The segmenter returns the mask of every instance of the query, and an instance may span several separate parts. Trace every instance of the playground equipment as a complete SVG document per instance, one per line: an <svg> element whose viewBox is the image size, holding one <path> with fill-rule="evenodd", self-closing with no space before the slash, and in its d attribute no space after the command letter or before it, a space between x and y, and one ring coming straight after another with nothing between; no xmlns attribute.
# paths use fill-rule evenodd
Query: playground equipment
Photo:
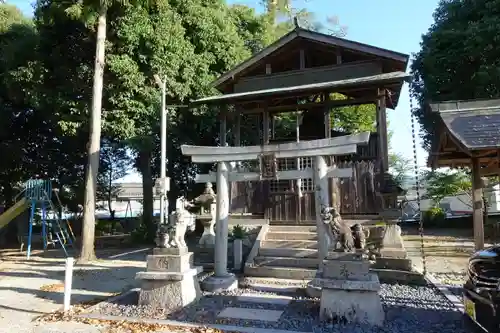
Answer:
<svg viewBox="0 0 500 333"><path fill-rule="evenodd" d="M23 212L29 207L29 201L25 198L23 196L23 198L15 203L15 204L0 215L0 230L2 229Z"/></svg>
<svg viewBox="0 0 500 333"><path fill-rule="evenodd" d="M57 191L52 191L52 184L50 180L29 180L25 183L23 191L18 196L24 195L15 204L0 215L0 230L7 225L30 206L30 213L28 234L27 255L28 260L31 254L31 245L36 212L37 207L41 208L41 222L43 247L45 251L49 245L55 246L59 243L66 256L68 256L67 245L73 246L75 239L70 223L67 219L62 220L58 217L55 218L54 222L48 223L47 218L47 207L55 213L58 211L54 205L52 198L52 192L56 194L57 203L62 206Z"/></svg>

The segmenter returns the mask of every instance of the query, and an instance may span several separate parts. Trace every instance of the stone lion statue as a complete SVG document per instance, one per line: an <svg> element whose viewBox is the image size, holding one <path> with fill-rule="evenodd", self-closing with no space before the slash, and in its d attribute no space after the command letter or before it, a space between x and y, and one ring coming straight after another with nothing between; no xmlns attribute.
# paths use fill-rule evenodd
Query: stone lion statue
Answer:
<svg viewBox="0 0 500 333"><path fill-rule="evenodd" d="M194 231L195 227L195 215L189 212L188 209L194 205L182 196L176 199L176 210L169 217L169 242L167 247L182 248L187 246L184 238L187 230Z"/></svg>
<svg viewBox="0 0 500 333"><path fill-rule="evenodd" d="M352 232L348 225L343 221L340 215L335 208L329 207L323 207L321 213L323 222L328 226L328 232L330 240L330 248L334 251L352 252L354 249L354 242Z"/></svg>

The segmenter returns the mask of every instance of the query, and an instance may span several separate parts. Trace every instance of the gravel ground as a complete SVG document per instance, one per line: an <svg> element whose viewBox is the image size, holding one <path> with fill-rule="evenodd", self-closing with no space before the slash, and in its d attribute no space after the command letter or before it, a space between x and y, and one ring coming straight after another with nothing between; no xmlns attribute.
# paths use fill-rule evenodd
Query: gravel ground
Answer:
<svg viewBox="0 0 500 333"><path fill-rule="evenodd" d="M432 276L442 284L446 286L450 292L457 296L461 301L463 297L463 285L466 280L466 273L462 272L458 273L447 272L449 273L431 273Z"/></svg>
<svg viewBox="0 0 500 333"><path fill-rule="evenodd" d="M103 303L93 312L108 315L162 319L167 319L204 324L220 324L250 327L312 332L317 333L334 333L338 332L359 333L409 333L413 332L440 333L468 333L469 331L465 326L462 315L434 288L429 287L382 284L380 293L386 314L386 322L383 328L366 327L358 325L321 324L318 319L319 307L319 300L301 296L300 293L294 294L294 299L288 306L265 303L250 303L238 301L236 297L243 293L264 294L277 294L266 292L260 292L250 289L239 289L235 291L218 294L205 293L198 303L171 314L166 314L160 309L137 306L138 293L132 295L115 303ZM285 310L278 322L255 321L221 318L216 318L219 312L229 306L233 307L275 310Z"/></svg>

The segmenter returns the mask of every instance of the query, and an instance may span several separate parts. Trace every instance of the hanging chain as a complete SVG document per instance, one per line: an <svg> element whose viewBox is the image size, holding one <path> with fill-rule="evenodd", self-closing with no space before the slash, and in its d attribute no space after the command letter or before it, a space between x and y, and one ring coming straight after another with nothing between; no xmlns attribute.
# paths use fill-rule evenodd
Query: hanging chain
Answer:
<svg viewBox="0 0 500 333"><path fill-rule="evenodd" d="M421 253L423 268L423 274L426 275L427 271L426 264L426 260L424 246L424 219L421 213L420 189L419 172L417 156L417 138L415 123L415 117L413 113L413 106L411 92L410 92L410 107L411 127L413 144L414 170L415 182L416 186L417 206L419 218L419 230L421 246Z"/></svg>

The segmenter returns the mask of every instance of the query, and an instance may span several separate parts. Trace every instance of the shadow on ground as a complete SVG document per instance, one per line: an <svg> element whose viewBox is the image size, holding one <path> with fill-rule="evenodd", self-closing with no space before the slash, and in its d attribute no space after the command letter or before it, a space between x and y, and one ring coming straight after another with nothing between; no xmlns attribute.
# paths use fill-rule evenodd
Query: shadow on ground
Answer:
<svg viewBox="0 0 500 333"><path fill-rule="evenodd" d="M199 301L169 314L162 309L155 309L148 307L137 307L138 293L133 293L122 299L110 303L104 302L101 307L93 309L93 315L120 316L122 320L142 318L172 320L203 325L232 325L242 327L262 328L295 331L318 332L368 332L375 333L388 332L397 333L420 332L440 333L444 332L464 333L471 332L465 323L463 315L452 306L441 300L410 300L400 297L382 296L386 319L384 327L380 329L371 327L365 331L358 325L350 325L339 323L320 323L319 318L319 301L310 299L293 300L289 305L265 303L255 304L241 301L235 296L223 295L205 296ZM247 320L232 318L218 318L219 313L227 307L248 308L263 310L273 310L284 311L277 322L258 320Z"/></svg>

